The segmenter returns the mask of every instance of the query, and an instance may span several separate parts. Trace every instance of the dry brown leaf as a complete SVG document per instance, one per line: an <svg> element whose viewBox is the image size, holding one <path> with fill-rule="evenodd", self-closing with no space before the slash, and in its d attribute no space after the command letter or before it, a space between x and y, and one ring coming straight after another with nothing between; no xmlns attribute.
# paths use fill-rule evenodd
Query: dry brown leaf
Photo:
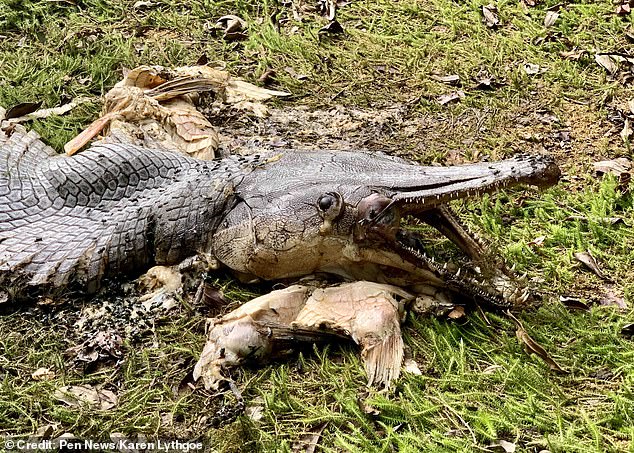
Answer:
<svg viewBox="0 0 634 453"><path fill-rule="evenodd" d="M7 109L4 115L5 119L9 119L21 117L29 114L36 111L42 105L42 101L38 102L26 102L18 104Z"/></svg>
<svg viewBox="0 0 634 453"><path fill-rule="evenodd" d="M523 345L525 350L529 355L532 353L540 357L549 367L553 371L567 374L568 372L561 367L547 352L543 347L530 337L519 320L508 311L506 313L514 322L516 326L516 336Z"/></svg>
<svg viewBox="0 0 634 453"><path fill-rule="evenodd" d="M465 310L463 306L457 306L446 316L450 319L459 319L465 316Z"/></svg>
<svg viewBox="0 0 634 453"><path fill-rule="evenodd" d="M439 82L451 85L459 85L460 83L460 76L455 74L451 75L442 76L434 74L429 77L432 79Z"/></svg>
<svg viewBox="0 0 634 453"><path fill-rule="evenodd" d="M245 415L253 421L257 422L263 418L264 408L263 404L264 402L262 398L259 398L259 402L258 400L256 405L252 403L245 408Z"/></svg>
<svg viewBox="0 0 634 453"><path fill-rule="evenodd" d="M38 119L46 118L53 115L62 115L68 112L82 103L87 101L84 99L78 99L74 101L63 105L58 107L43 109L36 110L22 115L17 117L13 117L7 120L9 124L21 123L33 120Z"/></svg>
<svg viewBox="0 0 634 453"><path fill-rule="evenodd" d="M625 173L629 173L632 169L632 162L627 158L622 157L616 159L597 162L593 164L595 171L599 174L604 174L608 173L620 177Z"/></svg>
<svg viewBox="0 0 634 453"><path fill-rule="evenodd" d="M326 35L336 35L344 33L344 29L340 23L336 20L333 20L323 27L318 30L318 34L321 36Z"/></svg>
<svg viewBox="0 0 634 453"><path fill-rule="evenodd" d="M159 5L159 3L154 2L146 0L137 0L133 5L133 9L151 9L151 8Z"/></svg>
<svg viewBox="0 0 634 453"><path fill-rule="evenodd" d="M626 117L622 131L620 133L621 138L624 142L628 142L630 137L632 136L633 131L630 123L630 119Z"/></svg>
<svg viewBox="0 0 634 453"><path fill-rule="evenodd" d="M527 246L542 247L546 238L547 237L543 235L537 237L528 243Z"/></svg>
<svg viewBox="0 0 634 453"><path fill-rule="evenodd" d="M547 11L546 14L544 21L544 26L548 28L555 24L559 16L559 12L555 11Z"/></svg>
<svg viewBox="0 0 634 453"><path fill-rule="evenodd" d="M596 54L595 59L596 63L603 67L610 75L614 75L619 69L619 65L617 61L609 55L605 54Z"/></svg>
<svg viewBox="0 0 634 453"><path fill-rule="evenodd" d="M328 424L328 421L323 423L315 427L310 431L302 435L298 441L293 443L292 449L292 453L314 453L324 430Z"/></svg>
<svg viewBox="0 0 634 453"><path fill-rule="evenodd" d="M445 105L452 102L456 102L461 100L461 99L465 98L465 94L463 91L459 90L460 91L456 91L446 94L442 95L437 98L437 102L441 105Z"/></svg>
<svg viewBox="0 0 634 453"><path fill-rule="evenodd" d="M376 416L380 415L380 411L367 403L365 398L361 396L357 398L357 403L362 412L368 415L375 416Z"/></svg>
<svg viewBox="0 0 634 453"><path fill-rule="evenodd" d="M38 381L46 381L54 379L55 375L54 371L50 370L49 368L41 367L34 371L31 375L32 379Z"/></svg>
<svg viewBox="0 0 634 453"><path fill-rule="evenodd" d="M55 391L54 396L57 400L61 401L73 407L78 407L84 405L92 406L102 410L109 410L113 408L117 405L117 396L111 390L97 389L87 384L83 385L71 386L64 386L59 388Z"/></svg>
<svg viewBox="0 0 634 453"><path fill-rule="evenodd" d="M580 60L587 52L584 50L576 49L575 47L575 49L568 51L560 51L559 54L561 57L567 60L576 61Z"/></svg>
<svg viewBox="0 0 634 453"><path fill-rule="evenodd" d="M628 306L621 291L618 291L614 286L610 285L605 288L605 291L601 298L599 302L601 306L615 306L623 310L627 310Z"/></svg>
<svg viewBox="0 0 634 453"><path fill-rule="evenodd" d="M500 23L499 19L497 6L492 3L482 7L482 11L485 23L487 27L492 28L496 28Z"/></svg>
<svg viewBox="0 0 634 453"><path fill-rule="evenodd" d="M498 440L493 442L488 446L494 450L501 451L502 451L506 453L514 453L516 450L516 444L514 443L503 440Z"/></svg>
<svg viewBox="0 0 634 453"><path fill-rule="evenodd" d="M590 309L588 305L584 303L579 299L575 297L569 296L560 296L560 302L565 306L570 309L589 311Z"/></svg>
<svg viewBox="0 0 634 453"><path fill-rule="evenodd" d="M44 439L49 439L58 428L60 426L57 424L47 424L40 427L31 435L39 440Z"/></svg>
<svg viewBox="0 0 634 453"><path fill-rule="evenodd" d="M573 254L574 257L592 271L598 276L603 279L606 279L606 277L599 267L595 259L592 255L590 251L584 252L577 252Z"/></svg>
<svg viewBox="0 0 634 453"><path fill-rule="evenodd" d="M478 72L478 74L473 78L476 83L475 89L488 90L498 88L506 85L505 80L499 80L494 76L486 69L483 69Z"/></svg>
<svg viewBox="0 0 634 453"><path fill-rule="evenodd" d="M405 372L416 375L422 375L422 372L417 362L410 358L404 361L404 365L403 368Z"/></svg>
<svg viewBox="0 0 634 453"><path fill-rule="evenodd" d="M487 367L481 372L484 374L493 374L500 370L501 370L505 369L501 366L499 365L491 365Z"/></svg>
<svg viewBox="0 0 634 453"><path fill-rule="evenodd" d="M546 69L536 64L528 63L524 63L522 67L524 71L527 75L537 75L541 73L545 72Z"/></svg>
<svg viewBox="0 0 634 453"><path fill-rule="evenodd" d="M568 221L575 220L582 221L586 221L586 222L591 220L597 222L611 225L626 224L625 220L621 217L609 217L589 218L584 216L574 215L570 215L563 220Z"/></svg>
<svg viewBox="0 0 634 453"><path fill-rule="evenodd" d="M243 40L247 38L245 31L248 25L246 21L235 15L226 15L218 19L216 26L222 28L224 31L223 39L227 41L236 41Z"/></svg>

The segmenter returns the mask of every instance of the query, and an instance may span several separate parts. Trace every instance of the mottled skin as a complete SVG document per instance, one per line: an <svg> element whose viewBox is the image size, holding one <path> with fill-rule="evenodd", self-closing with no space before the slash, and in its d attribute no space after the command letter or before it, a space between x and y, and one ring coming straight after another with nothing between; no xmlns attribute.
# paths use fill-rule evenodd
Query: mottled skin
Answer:
<svg viewBox="0 0 634 453"><path fill-rule="evenodd" d="M473 258L481 252L478 244L458 223L446 205L449 200L489 192L510 184L526 183L546 186L555 183L560 172L549 156L522 156L500 162L453 167L423 167L385 155L340 151L287 151L243 157L239 156L204 162L176 154L119 144L98 144L73 157L59 156L31 133L18 129L9 136L0 133L0 288L11 295L22 293L26 286L45 292L63 288L96 291L104 278L138 274L155 264L171 265L198 253L206 253L245 278L282 279L324 272L348 278L406 285L424 282L458 291L470 285L437 269L424 258L417 236L400 229L402 216L413 215L437 227Z"/></svg>

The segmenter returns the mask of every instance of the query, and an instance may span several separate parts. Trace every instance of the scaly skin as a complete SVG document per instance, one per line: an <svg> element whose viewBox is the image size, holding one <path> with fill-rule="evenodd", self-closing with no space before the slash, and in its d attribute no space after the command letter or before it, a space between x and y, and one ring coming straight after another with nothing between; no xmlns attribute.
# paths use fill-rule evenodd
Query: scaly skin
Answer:
<svg viewBox="0 0 634 453"><path fill-rule="evenodd" d="M16 131L10 138L0 134L0 284L13 293L26 285L54 288L71 286L91 292L97 289L104 277L128 273L137 274L154 264L173 264L209 247L210 233L217 226L222 214L234 202L231 193L236 182L258 164L258 159L233 157L222 161L202 162L173 154L114 144L94 146L88 151L73 157L60 156L40 141L34 133L26 135Z"/></svg>
<svg viewBox="0 0 634 453"><path fill-rule="evenodd" d="M247 279L286 279L324 271L349 279L404 285L427 283L456 292L473 283L457 284L459 277L441 272L424 258L416 235L401 229L401 218L410 214L438 228L474 259L478 256L480 246L451 215L446 202L522 183L547 186L556 182L560 171L548 156L521 156L501 162L451 167L423 167L386 155L340 151L287 151L204 162L176 154L124 144L99 144L73 157L58 156L34 135L18 128L9 137L0 132L0 290L16 296L28 286L42 292L71 288L89 292L97 290L105 277L139 274L154 264L172 265L191 255L204 252ZM485 290L473 293L487 299Z"/></svg>

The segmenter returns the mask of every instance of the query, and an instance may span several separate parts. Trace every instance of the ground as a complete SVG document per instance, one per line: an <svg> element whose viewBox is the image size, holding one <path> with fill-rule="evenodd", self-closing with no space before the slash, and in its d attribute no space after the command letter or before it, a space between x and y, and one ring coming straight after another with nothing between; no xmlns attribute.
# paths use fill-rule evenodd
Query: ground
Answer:
<svg viewBox="0 0 634 453"><path fill-rule="evenodd" d="M306 451L305 440L323 428L318 447L321 451L482 451L573 452L634 451L634 345L628 325L634 321L634 213L629 183L623 177L596 175L593 162L631 156L632 60L628 53L634 34L628 1L586 0L576 2L499 0L495 11L486 0L339 1L336 16L345 33L318 33L329 21L311 10L313 2L292 2L179 0L135 1L64 0L40 2L5 0L0 6L0 106L7 108L23 102L42 102L42 107L55 107L80 98L86 101L67 114L29 123L57 150L92 120L100 110L100 96L122 77L123 69L145 64L172 66L222 61L231 73L256 83L267 70L275 71L269 86L291 92L290 99L269 104L273 115L264 120L238 114L215 119L228 147L274 144L379 149L426 163L449 164L500 158L520 151L553 153L565 174L560 185L541 194L532 188L509 191L456 205L463 220L530 281L543 303L518 315L526 329L568 373L555 373L535 355L527 355L515 335L514 324L501 314L474 312L455 321L409 316L403 331L409 352L422 374L405 373L391 391L367 389L358 352L352 345L332 345L303 352L287 361L234 373L247 405L246 415L215 428L213 417L223 404L233 405L231 393L215 395L191 383L190 372L204 343L204 325L210 309L183 301L170 310L156 309L144 321L93 311L133 304L122 289L62 307L38 304L22 307L2 307L0 314L0 436L28 436L39 431L53 438L67 432L84 439L109 439L114 432L129 437L201 439L217 451ZM124 332L104 357L77 359L77 347L95 331L76 321L89 318L97 328ZM71 384L112 392L103 406L60 401L55 391ZM242 285L221 273L210 277L233 307L268 289ZM215 23L224 14L237 14L249 24L243 40L226 41ZM579 262L573 254L591 251L604 275L602 279ZM449 75L459 75L460 86L447 84ZM51 374L32 377L39 368L48 368ZM432 246L441 250L447 243L434 239Z"/></svg>

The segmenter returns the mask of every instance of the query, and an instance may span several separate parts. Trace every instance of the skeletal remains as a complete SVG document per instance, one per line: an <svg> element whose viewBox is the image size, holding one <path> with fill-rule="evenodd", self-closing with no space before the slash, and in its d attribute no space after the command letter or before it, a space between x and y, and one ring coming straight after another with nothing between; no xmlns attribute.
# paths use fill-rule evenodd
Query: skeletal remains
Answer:
<svg viewBox="0 0 634 453"><path fill-rule="evenodd" d="M98 133L111 127L109 136L74 156L61 155L19 126L0 133L0 293L15 300L35 294L56 295L67 291L96 292L106 279L137 275L154 265L171 266L198 254L212 267L227 267L243 280L291 280L317 274L336 276L342 283L326 287L316 281L302 282L257 298L226 315L210 322L207 343L193 373L212 388L225 380L225 368L268 356L280 343L316 339L328 334L350 337L361 346L369 382L386 386L399 375L403 353L400 325L406 307L432 299L450 300L456 298L492 306L510 306L523 303L528 296L502 264L485 259L485 249L454 216L448 202L523 183L544 187L557 183L560 173L551 156L521 155L504 161L451 167L424 167L387 155L345 151L274 151L251 155L201 160L179 153L177 140L162 142L160 138L175 131L174 110L194 101L186 96L203 88L215 91L228 87L228 78L216 85L203 83L204 73L175 74L165 70L157 83L159 70L147 68L136 74L154 75L136 92L144 107L135 111L133 101L119 102L69 146L71 155ZM432 225L447 237L471 259L472 264L454 271L426 256L423 237L407 225L420 222ZM167 130L149 138L151 147L134 145L158 126ZM180 134L191 141L199 137L213 149L213 134ZM158 107L163 108L153 127L149 122ZM126 127L117 129L110 123L116 119ZM197 130L207 127L196 117Z"/></svg>

